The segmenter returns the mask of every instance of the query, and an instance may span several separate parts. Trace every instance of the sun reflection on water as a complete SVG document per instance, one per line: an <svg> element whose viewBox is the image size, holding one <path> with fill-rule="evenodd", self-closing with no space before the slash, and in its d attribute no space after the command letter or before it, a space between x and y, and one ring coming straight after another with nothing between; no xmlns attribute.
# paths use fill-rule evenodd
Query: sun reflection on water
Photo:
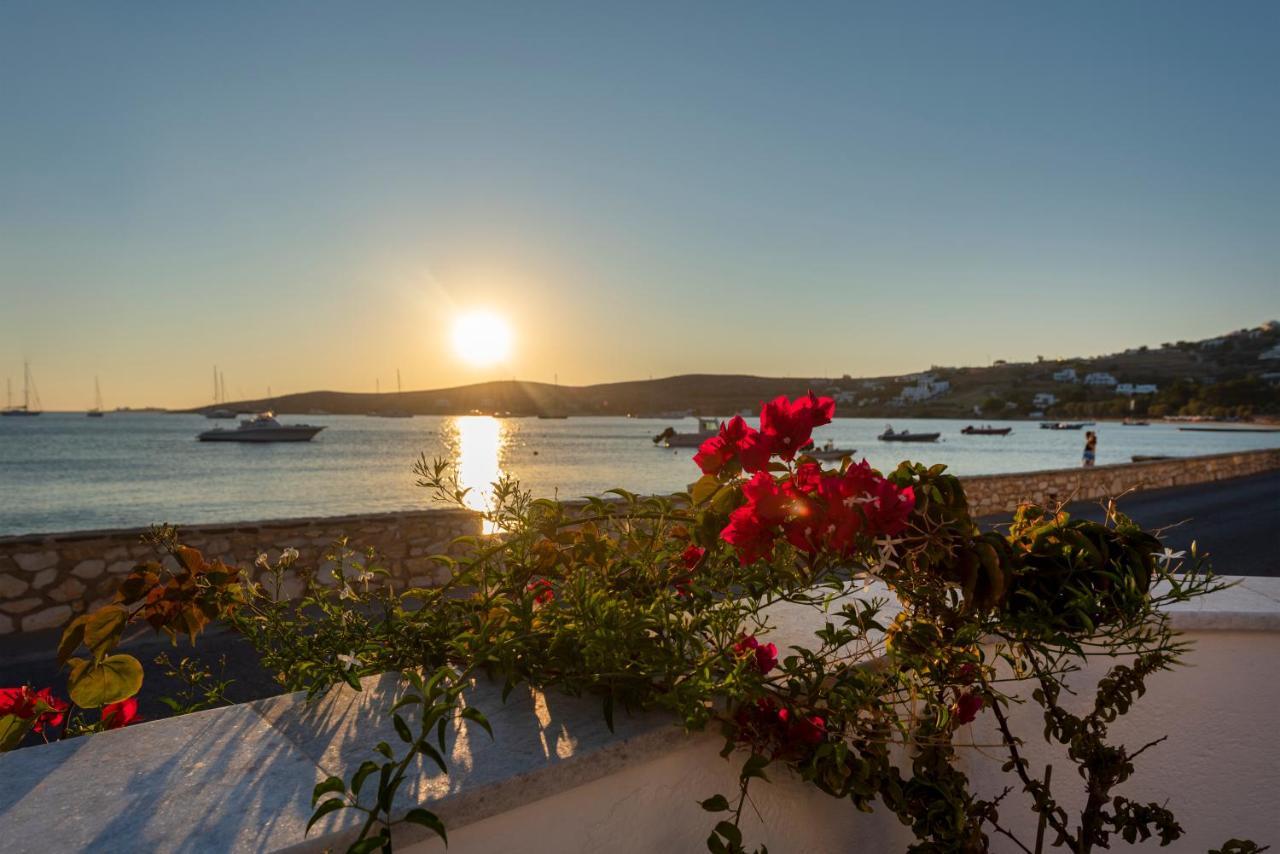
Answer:
<svg viewBox="0 0 1280 854"><path fill-rule="evenodd" d="M502 420L487 416L459 416L452 419L452 425L456 435L456 462L460 484L469 490L465 499L468 507L475 510L484 511L492 509L493 484L502 474L502 464L503 452L509 439L507 430ZM493 533L491 522L485 522L484 533Z"/></svg>

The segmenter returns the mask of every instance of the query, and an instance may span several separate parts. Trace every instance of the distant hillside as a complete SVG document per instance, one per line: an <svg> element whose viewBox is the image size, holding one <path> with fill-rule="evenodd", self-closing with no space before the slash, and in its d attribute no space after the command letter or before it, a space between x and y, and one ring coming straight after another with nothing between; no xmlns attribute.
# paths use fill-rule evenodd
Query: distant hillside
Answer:
<svg viewBox="0 0 1280 854"><path fill-rule="evenodd" d="M953 417L1022 417L1041 411L1048 415L1200 414L1237 415L1280 413L1280 324L1274 322L1205 341L1167 343L1158 348L1140 347L1104 356L1016 363L997 362L988 367L934 367L930 371L894 377L786 378L739 375L690 374L658 379L575 386L518 381L500 381L434 390L379 394L319 391L227 403L224 407L241 411L273 410L291 414L321 413L348 414L384 413L398 410L415 414L510 413L514 415L642 415L688 411L696 414L721 415L758 407L760 402L781 394L795 396L809 389L836 397L842 415ZM1119 384L1155 385L1158 391L1127 397L1110 385L1086 385L1085 376L1106 373ZM1054 378L1065 370L1075 370L1077 383Z"/></svg>

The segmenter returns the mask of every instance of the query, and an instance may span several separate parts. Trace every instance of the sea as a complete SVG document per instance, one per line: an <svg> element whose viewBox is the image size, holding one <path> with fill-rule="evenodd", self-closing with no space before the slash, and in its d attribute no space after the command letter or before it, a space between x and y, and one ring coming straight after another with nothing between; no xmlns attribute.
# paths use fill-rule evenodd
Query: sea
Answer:
<svg viewBox="0 0 1280 854"><path fill-rule="evenodd" d="M102 419L48 411L36 418L0 418L0 535L146 526L154 523L196 524L418 509L433 506L428 491L416 485L412 467L420 457L443 458L456 465L473 507L484 506L489 483L508 473L537 496L565 499L598 494L617 486L640 494L684 490L699 474L692 461L693 450L656 447L651 438L668 426L692 432L696 421L580 416L562 420L476 416L422 416L402 419L337 415L280 416L283 423L311 423L326 428L310 443L252 444L198 442L197 433L221 423L193 414L109 413ZM989 422L1013 428L1008 436L967 436L960 433L968 420L894 419L894 429L943 434L935 444L884 443L875 439L886 427L884 419L841 418L815 432L819 444L829 439L884 470L907 458L930 464L943 463L958 475L1033 471L1080 465L1084 431L1049 431L1027 421ZM1128 462L1133 454L1187 456L1280 446L1280 433L1181 432L1175 424L1155 423L1145 427L1098 423L1098 464Z"/></svg>

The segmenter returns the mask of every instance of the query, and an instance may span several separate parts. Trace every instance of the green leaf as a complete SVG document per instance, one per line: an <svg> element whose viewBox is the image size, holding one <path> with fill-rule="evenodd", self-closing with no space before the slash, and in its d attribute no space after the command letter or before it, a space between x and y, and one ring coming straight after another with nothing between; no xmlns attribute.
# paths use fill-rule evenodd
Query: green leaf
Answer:
<svg viewBox="0 0 1280 854"><path fill-rule="evenodd" d="M718 794L699 803L703 810L712 812L725 811L730 810L730 806L725 795Z"/></svg>
<svg viewBox="0 0 1280 854"><path fill-rule="evenodd" d="M90 614L84 626L83 642L97 661L101 661L116 646L125 627L128 617L126 609L120 606L106 606Z"/></svg>
<svg viewBox="0 0 1280 854"><path fill-rule="evenodd" d="M143 683L143 668L136 658L126 654L117 654L105 657L101 662L95 663L82 659L70 659L71 668L68 680L68 690L73 702L85 709L92 709L122 701L137 694Z"/></svg>
<svg viewBox="0 0 1280 854"><path fill-rule="evenodd" d="M340 777L335 776L331 776L314 787L311 802L313 808L319 800L321 796L327 793L345 793L346 789L344 782Z"/></svg>
<svg viewBox="0 0 1280 854"><path fill-rule="evenodd" d="M424 826L436 833L447 845L447 836L444 824L434 813L422 808L413 808L405 815L404 820Z"/></svg>
<svg viewBox="0 0 1280 854"><path fill-rule="evenodd" d="M351 782L351 790L352 794L358 797L362 786L368 777L379 770L379 766L374 762L370 760L365 760L359 767L356 772L352 775Z"/></svg>
<svg viewBox="0 0 1280 854"><path fill-rule="evenodd" d="M375 751L379 752L388 759L394 759L394 754L389 744L385 741L381 741L374 747Z"/></svg>
<svg viewBox="0 0 1280 854"><path fill-rule="evenodd" d="M702 475L692 486L690 492L692 499L695 504L701 504L713 495L719 488L720 484L717 478L713 475Z"/></svg>
<svg viewBox="0 0 1280 854"><path fill-rule="evenodd" d="M400 715L396 714L393 718L394 726L399 737L404 741L411 744L414 740L409 727L405 721Z"/></svg>
<svg viewBox="0 0 1280 854"><path fill-rule="evenodd" d="M490 724L487 719L479 709L472 707L466 707L460 713L462 718L473 721L479 725L493 738L493 732Z"/></svg>
<svg viewBox="0 0 1280 854"><path fill-rule="evenodd" d="M607 727L612 734L614 731L614 698L612 692L605 696L603 703L603 713Z"/></svg>
<svg viewBox="0 0 1280 854"><path fill-rule="evenodd" d="M742 837L740 829L735 825L728 821L720 821L715 828L715 832L725 839L729 843L731 847L740 848L742 841Z"/></svg>
<svg viewBox="0 0 1280 854"><path fill-rule="evenodd" d="M350 846L347 850L347 854L369 854L383 847L384 842L383 833L379 835L365 838L358 841Z"/></svg>
<svg viewBox="0 0 1280 854"><path fill-rule="evenodd" d="M65 664L72 654L82 643L85 632L85 625L91 617L88 613L74 619L65 627L60 639L57 651L57 662L60 667Z"/></svg>
<svg viewBox="0 0 1280 854"><path fill-rule="evenodd" d="M0 716L0 753L15 749L22 741L34 725L36 717L25 719L12 714Z"/></svg>
<svg viewBox="0 0 1280 854"><path fill-rule="evenodd" d="M752 754L744 764L743 768L740 774L740 779L758 778L768 780L764 770L770 763L770 759L758 754Z"/></svg>
<svg viewBox="0 0 1280 854"><path fill-rule="evenodd" d="M324 816L336 810L346 807L347 805L343 800L335 798L326 801L319 806L313 814L306 827L304 834L309 833L312 826Z"/></svg>

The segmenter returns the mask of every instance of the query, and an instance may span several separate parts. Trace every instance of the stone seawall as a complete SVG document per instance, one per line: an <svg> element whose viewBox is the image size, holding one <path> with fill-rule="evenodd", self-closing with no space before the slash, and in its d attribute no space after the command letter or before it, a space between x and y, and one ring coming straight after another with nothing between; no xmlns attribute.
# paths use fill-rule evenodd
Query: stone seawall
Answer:
<svg viewBox="0 0 1280 854"><path fill-rule="evenodd" d="M443 509L245 523L182 526L182 541L230 564L249 565L263 551L273 558L285 547L297 548L304 562L318 562L338 537L347 536L352 550L376 549L395 578L419 586L442 583L445 570L425 556L445 551L452 538L482 533L479 515L459 510ZM119 581L138 561L155 555L142 541L145 528L0 537L0 634L52 628L111 597ZM1207 482L1280 469L1280 448L1151 462L963 478L973 514L982 515L1011 511L1024 500L1044 503L1105 498L1131 491Z"/></svg>
<svg viewBox="0 0 1280 854"><path fill-rule="evenodd" d="M1006 474L964 477L963 481L971 512L976 516L1010 512L1023 502L1047 504L1071 501L1099 499L1121 495L1126 492L1210 482L1280 469L1280 449L1257 450L1136 463Z"/></svg>

